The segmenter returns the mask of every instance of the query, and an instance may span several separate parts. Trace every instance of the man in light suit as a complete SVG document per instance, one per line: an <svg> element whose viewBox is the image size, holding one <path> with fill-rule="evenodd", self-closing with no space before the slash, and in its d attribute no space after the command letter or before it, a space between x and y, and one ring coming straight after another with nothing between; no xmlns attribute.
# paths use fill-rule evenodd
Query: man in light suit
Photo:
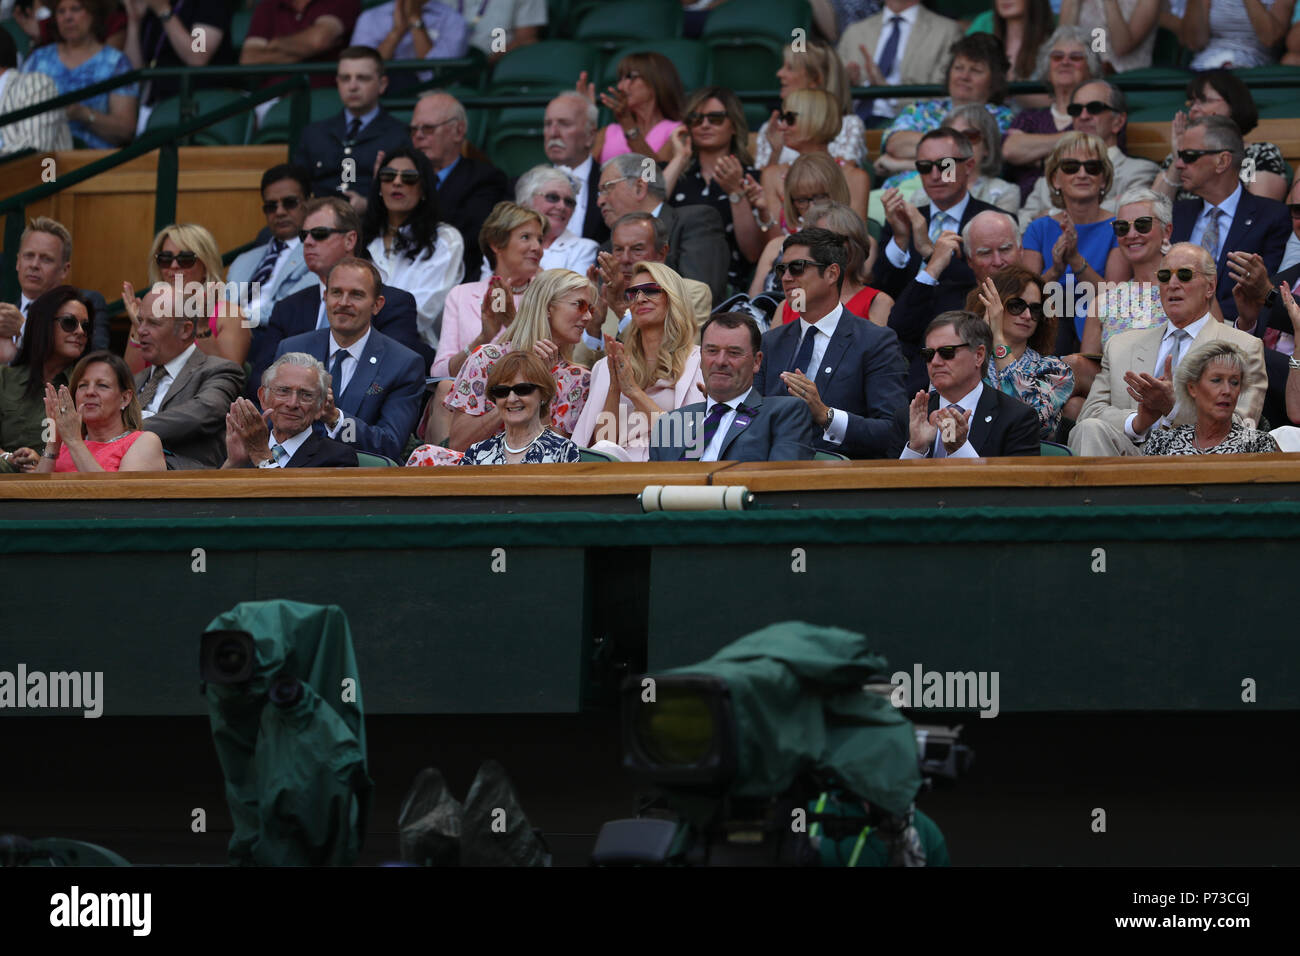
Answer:
<svg viewBox="0 0 1300 956"><path fill-rule="evenodd" d="M371 326L384 304L380 272L371 262L347 256L329 272L326 299L329 327L286 339L280 343L276 358L292 352L304 352L322 362L329 370L332 382L320 417L327 435L359 449L400 461L418 417L425 384L424 363L420 356Z"/></svg>
<svg viewBox="0 0 1300 956"><path fill-rule="evenodd" d="M591 318L579 344L574 349L573 362L591 368L604 354L604 334L619 339L632 320L625 293L636 264L644 261L665 263L669 253L668 230L664 221L646 212L632 212L615 221L610 241L610 252L598 252L598 264L589 269L589 275L601 280L602 292L601 299L593 308ZM683 278L682 282L687 292L698 324L702 328L711 313L713 300L708 286L696 280Z"/></svg>
<svg viewBox="0 0 1300 956"><path fill-rule="evenodd" d="M921 6L919 0L885 0L884 10L849 26L838 40L837 51L848 70L853 85L891 85L940 84L944 82L949 47L963 36L960 25L955 21L932 12ZM912 101L876 99L873 105L864 104L859 113L869 125L882 125Z"/></svg>
<svg viewBox="0 0 1300 956"><path fill-rule="evenodd" d="M663 221L668 233L669 253L665 263L682 277L698 280L708 286L714 301L721 302L726 288L730 255L721 218L713 208L698 205L675 208L666 203L663 179L653 168L645 175L648 158L634 152L613 158L602 166L597 202L607 224L611 227L624 215L638 211L647 212Z"/></svg>
<svg viewBox="0 0 1300 956"><path fill-rule="evenodd" d="M896 411L891 456L905 460L923 458L984 458L1008 456L1036 456L1040 454L1039 417L1028 405L982 383L992 352L992 337L987 320L966 311L943 312L930 323L924 340L932 391L918 391L908 407Z"/></svg>
<svg viewBox="0 0 1300 956"><path fill-rule="evenodd" d="M136 374L136 395L142 411L144 429L158 435L167 454L168 469L185 470L219 468L225 459L225 416L244 383L244 369L229 360L205 354L195 344L195 318L183 316L179 303L175 303L172 287L160 285L142 300L138 334L141 354L149 366Z"/></svg>
<svg viewBox="0 0 1300 956"><path fill-rule="evenodd" d="M649 456L652 461L764 461L807 460L813 458L815 433L807 404L799 399L775 396L766 398L753 387L754 376L761 364L761 333L755 320L748 313L732 312L709 317L702 332L701 361L707 401L689 404L658 417Z"/></svg>
<svg viewBox="0 0 1300 956"><path fill-rule="evenodd" d="M227 459L221 468L357 467L358 461L355 449L315 431L313 427L323 412L330 385L330 378L323 365L306 353L285 353L267 371L259 394L265 417L249 399L237 398L232 404L226 420Z"/></svg>
<svg viewBox="0 0 1300 956"><path fill-rule="evenodd" d="M544 150L548 161L571 176L580 185L575 195L576 205L570 221L570 231L601 244L610 238L610 230L595 200L602 170L591 154L597 131L598 115L597 107L574 89L559 93L547 106L544 117Z"/></svg>
<svg viewBox="0 0 1300 956"><path fill-rule="evenodd" d="M237 288L244 283L257 283L260 294L255 300L249 295L249 324L254 328L266 325L276 304L295 292L318 285L319 281L307 268L299 235L306 213L306 204L310 195L310 177L303 167L280 163L264 172L261 182L263 209L271 236L269 241L239 255L230 266L227 279L231 286Z"/></svg>
<svg viewBox="0 0 1300 956"><path fill-rule="evenodd" d="M1195 409L1182 402L1174 416L1173 370L1193 346L1218 339L1234 342L1246 352L1248 363L1235 415L1253 425L1259 421L1267 384L1262 340L1216 320L1209 311L1215 295L1216 269L1209 253L1202 246L1185 242L1174 245L1161 263L1161 299L1169 321L1156 327L1119 333L1106 340L1102 363L1077 422L1067 441L1076 455L1105 456L1136 455L1153 428L1190 423L1195 420Z"/></svg>
<svg viewBox="0 0 1300 956"><path fill-rule="evenodd" d="M1290 213L1284 204L1246 191L1239 178L1245 147L1234 123L1226 117L1205 116L1189 122L1173 167L1184 188L1201 198L1174 203L1172 242L1195 242L1211 252L1219 279L1216 293L1224 320L1230 323L1236 319L1239 311L1232 292L1235 281L1228 266L1228 251L1258 253L1270 275L1278 271L1292 230Z"/></svg>
<svg viewBox="0 0 1300 956"><path fill-rule="evenodd" d="M765 332L762 341L762 362L754 384L765 397L790 395L806 401L818 432L814 449L835 451L852 458L877 458L887 456L895 411L908 405L903 385L905 365L895 332L846 311L839 302L847 256L843 237L824 229L806 228L784 240L782 261L776 268L787 298L801 319Z"/></svg>

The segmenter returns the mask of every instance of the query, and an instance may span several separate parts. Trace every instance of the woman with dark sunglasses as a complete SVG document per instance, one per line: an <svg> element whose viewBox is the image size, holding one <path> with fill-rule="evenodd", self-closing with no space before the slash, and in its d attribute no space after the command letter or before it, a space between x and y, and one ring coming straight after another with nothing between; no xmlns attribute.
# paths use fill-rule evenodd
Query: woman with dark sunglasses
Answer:
<svg viewBox="0 0 1300 956"><path fill-rule="evenodd" d="M517 351L504 356L493 369L487 384L487 393L497 405L503 430L469 447L458 464L465 465L576 462L580 460L578 445L549 428L550 406L556 397L556 386L541 358L529 351Z"/></svg>
<svg viewBox="0 0 1300 956"><path fill-rule="evenodd" d="M567 269L584 274L596 261L599 245L593 240L581 237L568 228L576 207L575 182L566 172L546 164L531 168L521 176L516 185L516 202L521 206L535 210L546 220L547 228L542 241L543 254L539 264L542 269ZM484 275L491 271L485 265Z"/></svg>
<svg viewBox="0 0 1300 956"><path fill-rule="evenodd" d="M386 284L408 291L416 299L418 331L431 349L436 349L445 296L464 279L464 243L458 229L440 220L435 171L422 151L403 146L388 154L372 183L363 222L363 239L371 259L386 277Z"/></svg>
<svg viewBox="0 0 1300 956"><path fill-rule="evenodd" d="M1169 199L1149 189L1139 187L1129 189L1120 197L1117 218L1111 223L1121 251L1132 270L1132 280L1107 284L1104 295L1096 296L1084 327L1080 352L1094 361L1098 372L1101 353L1107 340L1118 332L1162 325L1167 319L1160 296L1156 275L1162 258L1169 248L1172 234L1172 205Z"/></svg>
<svg viewBox="0 0 1300 956"><path fill-rule="evenodd" d="M1021 266L1013 265L1001 268L967 296L966 309L988 320L994 343L993 353L984 377L985 383L1031 407L1040 418L1040 440L1053 440L1059 429L1063 409L1075 389L1074 373L1064 361L1050 354L1056 335L1056 316L1044 310L1043 277Z"/></svg>
<svg viewBox="0 0 1300 956"><path fill-rule="evenodd" d="M29 307L22 345L11 366L0 365L0 451L0 472L34 471L39 459L30 449L42 447L45 385L51 384L56 388L68 385L68 374L87 349L90 338L90 305L77 288L63 284L38 297Z"/></svg>

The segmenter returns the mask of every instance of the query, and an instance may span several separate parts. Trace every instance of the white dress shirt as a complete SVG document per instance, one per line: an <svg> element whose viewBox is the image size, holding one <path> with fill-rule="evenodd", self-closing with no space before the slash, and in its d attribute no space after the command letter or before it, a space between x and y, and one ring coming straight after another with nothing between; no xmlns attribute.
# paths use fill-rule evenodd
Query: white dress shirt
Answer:
<svg viewBox="0 0 1300 956"><path fill-rule="evenodd" d="M1286 246L1284 256L1280 266L1277 272L1281 272L1286 270L1292 266L1300 263L1300 237L1293 233L1289 238Z"/></svg>
<svg viewBox="0 0 1300 956"><path fill-rule="evenodd" d="M730 410L722 416L715 433L701 456L700 461L717 462L719 458L725 438L736 417L737 410L752 391L752 387L751 390L724 403ZM711 398L706 398L706 417L718 403Z"/></svg>
<svg viewBox="0 0 1300 956"><path fill-rule="evenodd" d="M356 341L346 347L349 357L344 359L339 376L340 381L332 383L336 407L341 397L346 390L365 350L372 327L368 327L363 335ZM342 347L338 343L332 330L329 339L329 353L325 366L328 372L332 367L337 353Z"/></svg>
<svg viewBox="0 0 1300 956"><path fill-rule="evenodd" d="M960 447L950 454L946 450L943 441L942 429L938 429L935 439L931 457L938 458L976 458L981 457L971 444L968 431L966 439ZM983 385L981 381L971 392L956 402L948 402L940 396L940 409L956 405L960 406L964 412L970 412L972 423L974 419L974 413L983 392ZM926 458L926 456L915 451L906 443L899 460Z"/></svg>
<svg viewBox="0 0 1300 956"><path fill-rule="evenodd" d="M197 348L194 342L189 347L179 355L163 366L167 374L159 383L148 405L141 412L143 418L147 419L159 411L166 395L175 381L178 374L188 361ZM150 374L157 375L156 371Z"/></svg>
<svg viewBox="0 0 1300 956"><path fill-rule="evenodd" d="M1153 377L1160 378L1164 364L1173 352L1177 327L1171 322L1165 322L1164 333L1157 354ZM1189 336L1185 341L1179 356L1179 363L1188 354L1200 333L1207 323L1214 320L1208 313L1200 319L1184 327ZM1144 441L1150 430L1140 433L1133 426L1138 413L1133 411L1125 420L1124 432L1132 441ZM1168 423L1170 417L1166 416L1153 423L1152 428ZM1177 367L1176 363L1171 370L1171 376Z"/></svg>
<svg viewBox="0 0 1300 956"><path fill-rule="evenodd" d="M1219 259L1224 257L1227 236L1243 191L1242 185L1239 181L1233 192L1216 207L1223 213L1218 217L1218 241ZM1204 232L1209 219L1209 211L1215 207L1205 201L1203 208L1194 225L1188 241L1201 246Z"/></svg>
<svg viewBox="0 0 1300 956"><path fill-rule="evenodd" d="M24 320L17 334L13 336L12 340L16 348L21 349L25 332L25 321L29 307L34 300L28 298L25 294L20 292L20 301L18 306Z"/></svg>
<svg viewBox="0 0 1300 956"><path fill-rule="evenodd" d="M589 179L593 160L589 154L582 163L574 167L557 165L556 168L568 174L574 181L574 197L576 204L570 222L570 226L576 226L579 236L584 223L588 202Z"/></svg>
<svg viewBox="0 0 1300 956"><path fill-rule="evenodd" d="M879 64L889 37L893 30L891 21L894 16L900 17L899 30L899 39L895 57L890 73L884 77L886 85L901 85L901 67L910 34L917 20L919 4L915 4L906 10L896 14L884 7L880 12L883 18L881 34L875 50L872 52L873 62ZM878 99L873 101L873 115L892 118L898 114L898 101L894 99Z"/></svg>
<svg viewBox="0 0 1300 956"><path fill-rule="evenodd" d="M945 210L940 210L931 203L931 213L929 222L933 223L938 216L946 215L952 218L949 224L950 231L960 231L960 225L970 200L970 194L968 190L959 202ZM898 244L897 237L892 237L885 249L885 253L890 263L899 269L907 268L910 254ZM930 285L938 285L938 280L926 273L926 262L922 261L916 277L917 281Z"/></svg>
<svg viewBox="0 0 1300 956"><path fill-rule="evenodd" d="M271 445L279 444L284 450L286 454L282 460L277 461L272 450L272 457L266 461L257 463L260 468L285 468L291 459L311 434L312 426L308 427L284 441L277 441L272 433L271 440Z"/></svg>
<svg viewBox="0 0 1300 956"><path fill-rule="evenodd" d="M842 304L837 304L833 310L815 323L810 323L801 315L799 321L801 335L795 350L796 357L803 342L803 338L815 324L818 333L813 345L809 368L802 370L806 377L815 382L830 341L844 312ZM848 415L830 407L830 421L822 436L829 443L838 445L843 442L847 429Z"/></svg>
<svg viewBox="0 0 1300 956"><path fill-rule="evenodd" d="M464 275L464 245L460 232L447 223L438 223L433 255L425 258L422 251L414 261L405 252L390 254L385 251L383 236L377 236L366 246L373 262L380 270L386 285L409 292L416 299L417 325L422 338L433 348L437 347L443 309L447 293L462 282Z"/></svg>

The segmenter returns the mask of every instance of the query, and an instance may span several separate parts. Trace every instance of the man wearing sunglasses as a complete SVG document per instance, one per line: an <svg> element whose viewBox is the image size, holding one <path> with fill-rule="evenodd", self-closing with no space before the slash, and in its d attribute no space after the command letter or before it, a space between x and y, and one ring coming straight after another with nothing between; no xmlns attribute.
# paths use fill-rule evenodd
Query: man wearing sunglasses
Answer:
<svg viewBox="0 0 1300 956"><path fill-rule="evenodd" d="M806 401L818 434L813 444L816 450L836 451L851 458L879 458L888 455L894 412L907 405L904 389L904 362L896 334L845 310L839 299L847 260L844 237L825 229L807 227L784 240L782 262L776 267L787 299L801 318L770 330L762 338L762 362L754 384L765 397L790 396Z"/></svg>
<svg viewBox="0 0 1300 956"><path fill-rule="evenodd" d="M927 327L921 356L929 372L931 390L919 390L908 405L895 412L890 456L904 459L943 458L984 458L1010 456L1039 456L1041 422L1031 407L995 388L985 387L983 381L992 353L992 333L986 320L970 312L956 310L940 314Z"/></svg>
<svg viewBox="0 0 1300 956"><path fill-rule="evenodd" d="M1239 314L1232 290L1237 281L1230 266L1229 253L1256 253L1262 258L1263 266L1271 276L1278 271L1292 229L1290 213L1284 204L1246 191L1239 178L1245 146L1235 124L1228 118L1209 114L1189 122L1173 167L1183 187L1199 198L1174 203L1172 241L1195 243L1206 249L1214 260L1218 277L1216 293L1224 321L1233 322Z"/></svg>
<svg viewBox="0 0 1300 956"><path fill-rule="evenodd" d="M405 125L380 107L379 100L387 85L382 56L371 47L353 46L342 51L337 62L336 85L344 108L339 115L307 125L293 153L293 162L309 170L312 180L312 193L316 196L342 195L360 212L364 212L378 155L411 144Z"/></svg>
<svg viewBox="0 0 1300 956"><path fill-rule="evenodd" d="M237 289L244 283L256 284L260 295L255 301L250 298L250 324L255 328L268 323L275 304L296 292L315 285L318 281L306 266L299 234L306 214L306 203L310 193L310 176L303 167L280 163L263 173L261 184L262 207L270 234L267 242L243 253L234 260L228 272L228 282Z"/></svg>
<svg viewBox="0 0 1300 956"><path fill-rule="evenodd" d="M1168 322L1154 327L1117 333L1106 339L1101 367L1068 440L1072 452L1082 456L1140 455L1140 445L1155 428L1194 422L1196 409L1187 402L1175 409L1173 374L1180 361L1197 345L1223 339L1241 347L1249 358L1235 412L1236 417L1253 425L1259 421L1264 402L1267 380L1262 341L1215 319L1210 310L1215 297L1216 269L1210 254L1199 244L1184 242L1174 245L1163 259L1156 276Z"/></svg>
<svg viewBox="0 0 1300 956"><path fill-rule="evenodd" d="M1113 171L1111 186L1102 199L1102 205L1113 213L1119 197L1130 187L1149 186L1160 168L1149 160L1128 155L1119 148L1119 138L1127 123L1126 100L1121 90L1106 81L1090 80L1077 87L1072 94L1069 108L1073 130L1097 135L1105 143ZM1019 213L1021 226L1025 229L1035 218L1055 212L1048 183L1040 175Z"/></svg>

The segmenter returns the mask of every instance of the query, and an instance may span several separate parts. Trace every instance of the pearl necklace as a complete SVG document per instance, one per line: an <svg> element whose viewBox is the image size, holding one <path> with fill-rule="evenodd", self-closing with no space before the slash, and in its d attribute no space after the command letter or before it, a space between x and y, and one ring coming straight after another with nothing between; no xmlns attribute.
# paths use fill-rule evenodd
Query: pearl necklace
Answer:
<svg viewBox="0 0 1300 956"><path fill-rule="evenodd" d="M521 454L527 451L530 446L534 443L543 435L540 431L536 436L520 448L514 448L509 445L503 434L503 446L508 453L513 454Z"/></svg>
<svg viewBox="0 0 1300 956"><path fill-rule="evenodd" d="M98 442L102 444L108 444L113 443L131 434L131 430L124 432L113 438ZM94 441L96 439L88 439Z"/></svg>

